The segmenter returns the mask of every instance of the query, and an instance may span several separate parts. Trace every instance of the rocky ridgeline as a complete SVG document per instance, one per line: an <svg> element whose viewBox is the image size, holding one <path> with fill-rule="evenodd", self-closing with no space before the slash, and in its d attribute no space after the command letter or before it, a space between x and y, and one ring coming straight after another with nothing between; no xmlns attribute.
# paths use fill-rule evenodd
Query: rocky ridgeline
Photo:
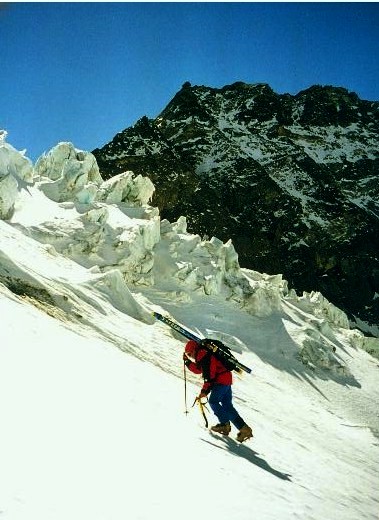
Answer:
<svg viewBox="0 0 379 520"><path fill-rule="evenodd" d="M153 203L159 207L162 217L175 221L180 215L186 215L189 231L205 236L216 236L225 241L231 238L236 249L242 266L270 274L281 273L297 291L318 290L359 322L362 328L371 325L371 331L378 333L379 315L379 185L378 181L379 153L379 103L361 100L357 95L342 88L314 86L294 96L288 94L278 95L266 84L251 85L239 83L217 89L186 83L156 119L142 117L133 127L127 128L102 148L93 151L104 178L129 170L149 177L155 185Z"/></svg>

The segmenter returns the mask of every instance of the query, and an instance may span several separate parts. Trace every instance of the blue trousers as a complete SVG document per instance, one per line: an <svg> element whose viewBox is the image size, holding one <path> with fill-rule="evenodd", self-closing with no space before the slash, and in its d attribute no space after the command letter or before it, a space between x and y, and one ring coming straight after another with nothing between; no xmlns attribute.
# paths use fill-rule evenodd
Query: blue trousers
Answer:
<svg viewBox="0 0 379 520"><path fill-rule="evenodd" d="M231 385L225 385L217 384L214 385L208 398L209 405L221 424L232 422L235 427L240 430L244 424L244 420L240 416L234 407L232 401L232 392Z"/></svg>

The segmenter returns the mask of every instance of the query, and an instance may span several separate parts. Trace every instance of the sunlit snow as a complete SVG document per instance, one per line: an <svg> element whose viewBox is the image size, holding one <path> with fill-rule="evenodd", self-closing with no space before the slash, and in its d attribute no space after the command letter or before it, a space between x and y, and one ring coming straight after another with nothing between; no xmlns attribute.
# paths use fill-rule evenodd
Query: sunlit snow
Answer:
<svg viewBox="0 0 379 520"><path fill-rule="evenodd" d="M346 315L318 293L297 295L282 277L241 269L232 243L212 238L209 242L187 232L185 217L173 223L160 219L158 210L148 204L154 188L149 180L127 172L104 183L91 154L76 149L69 143L60 144L39 161L34 169L29 160L1 139L0 144L0 302L2 337L0 351L0 520L126 520L216 518L220 520L377 520L379 508L379 359L379 340L350 329ZM186 373L186 395L182 359L184 339L151 317L153 309L168 315L200 334L218 337L229 344L243 363L252 368L252 375L234 376L234 404L253 429L254 438L241 445L235 440L236 430L227 438L210 434L193 402L202 384L199 377ZM216 420L208 411L210 424Z"/></svg>

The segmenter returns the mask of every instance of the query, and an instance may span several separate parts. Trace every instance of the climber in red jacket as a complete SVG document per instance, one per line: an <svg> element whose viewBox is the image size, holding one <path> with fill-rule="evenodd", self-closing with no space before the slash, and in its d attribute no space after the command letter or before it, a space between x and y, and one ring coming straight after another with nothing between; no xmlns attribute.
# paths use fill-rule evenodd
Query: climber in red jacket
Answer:
<svg viewBox="0 0 379 520"><path fill-rule="evenodd" d="M202 374L204 381L199 398L208 397L209 404L219 421L217 425L211 427L212 431L228 436L231 429L230 421L238 429L237 440L241 442L248 439L253 436L252 430L244 421L233 406L232 399L232 374L212 352L195 341L191 340L186 344L183 359L186 366L189 370L196 374Z"/></svg>

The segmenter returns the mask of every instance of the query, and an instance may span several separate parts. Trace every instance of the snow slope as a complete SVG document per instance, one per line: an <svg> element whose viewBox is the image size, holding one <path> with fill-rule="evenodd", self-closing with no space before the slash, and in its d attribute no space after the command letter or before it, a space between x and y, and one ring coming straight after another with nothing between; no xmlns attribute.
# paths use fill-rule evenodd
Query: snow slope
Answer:
<svg viewBox="0 0 379 520"><path fill-rule="evenodd" d="M379 421L378 358L377 339L365 338L360 332L349 330L346 316L317 293L296 296L281 278L240 269L233 246L213 239L205 242L186 232L184 218L175 223L160 222L158 213L146 203L147 184L128 176L120 181L134 187L116 201L106 202L103 195L124 190L104 188L88 157L71 148L54 178L35 170L34 179L0 169L0 198L7 199L7 214L0 223L0 303L2 339L0 349L0 520L95 520L201 518L274 520L279 519L339 520L378 519L379 504ZM253 374L234 377L235 405L254 430L254 438L242 445L235 441L235 430L229 439L210 434L197 408L190 408L202 382L195 376L187 374L187 410L185 414L182 350L185 342L162 324L152 321L151 310L162 311L204 335L214 334L229 342L245 365L252 366ZM3 142L10 165L22 163L19 153ZM18 186L16 194L13 182L1 184L1 177L13 176ZM136 197L136 185L141 186L141 198ZM54 202L45 195L54 193Z"/></svg>

